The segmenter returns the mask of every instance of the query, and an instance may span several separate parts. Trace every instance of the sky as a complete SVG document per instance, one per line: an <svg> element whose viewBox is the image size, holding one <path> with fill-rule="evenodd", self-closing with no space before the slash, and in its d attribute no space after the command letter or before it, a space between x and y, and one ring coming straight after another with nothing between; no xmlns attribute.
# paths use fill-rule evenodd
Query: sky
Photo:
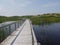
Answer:
<svg viewBox="0 0 60 45"><path fill-rule="evenodd" d="M47 13L60 13L60 0L0 0L0 16L18 16L29 15L33 15Z"/></svg>

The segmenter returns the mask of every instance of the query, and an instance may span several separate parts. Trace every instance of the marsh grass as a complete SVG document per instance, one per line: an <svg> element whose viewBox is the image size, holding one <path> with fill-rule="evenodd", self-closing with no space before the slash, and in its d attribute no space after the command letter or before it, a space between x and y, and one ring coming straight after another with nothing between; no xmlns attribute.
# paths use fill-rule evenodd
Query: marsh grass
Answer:
<svg viewBox="0 0 60 45"><path fill-rule="evenodd" d="M3 16L2 18L0 15L0 23L7 21L15 21L23 18L27 18L31 20L32 22L32 24L36 25L40 25L52 23L60 22L60 14L56 13L48 14L50 13L41 15L33 16L18 16L6 17Z"/></svg>
<svg viewBox="0 0 60 45"><path fill-rule="evenodd" d="M6 37L5 32L4 30L0 30L0 43L6 38L5 35Z"/></svg>

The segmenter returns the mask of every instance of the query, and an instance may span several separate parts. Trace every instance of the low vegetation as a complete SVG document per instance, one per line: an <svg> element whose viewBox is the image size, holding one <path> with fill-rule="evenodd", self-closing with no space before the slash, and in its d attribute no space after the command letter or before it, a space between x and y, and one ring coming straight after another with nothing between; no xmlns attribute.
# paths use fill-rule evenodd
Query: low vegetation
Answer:
<svg viewBox="0 0 60 45"><path fill-rule="evenodd" d="M5 31L4 30L0 30L0 42L1 42L6 38L5 35Z"/></svg>
<svg viewBox="0 0 60 45"><path fill-rule="evenodd" d="M14 21L19 20L24 18L25 20L27 18L31 20L33 25L40 25L52 23L60 22L60 14L54 13L50 14L45 14L34 16L14 16L10 17L0 16L0 23L8 21ZM4 40L5 36L5 32L2 30L0 30L0 42Z"/></svg>
<svg viewBox="0 0 60 45"><path fill-rule="evenodd" d="M18 20L23 18L27 18L31 19L32 23L33 24L37 25L42 24L47 24L51 23L60 22L60 14L56 13L51 13L53 14L45 14L34 16L16 16L8 17L0 16L0 23L7 21L13 21Z"/></svg>

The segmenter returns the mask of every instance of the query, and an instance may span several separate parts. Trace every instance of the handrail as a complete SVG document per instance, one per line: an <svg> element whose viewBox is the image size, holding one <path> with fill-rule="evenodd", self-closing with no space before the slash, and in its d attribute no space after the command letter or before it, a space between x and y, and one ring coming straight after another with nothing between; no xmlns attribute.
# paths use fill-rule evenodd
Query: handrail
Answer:
<svg viewBox="0 0 60 45"><path fill-rule="evenodd" d="M35 35L34 32L32 25L32 23L29 19L30 23L31 30L32 38L32 45L37 45L37 40Z"/></svg>
<svg viewBox="0 0 60 45"><path fill-rule="evenodd" d="M12 44L14 43L16 39L19 35L25 25L25 21L21 28L19 32L11 43L10 45L14 45Z"/></svg>
<svg viewBox="0 0 60 45"><path fill-rule="evenodd" d="M19 20L17 21L13 21L15 22L5 25L0 27L0 31L5 31L3 32L5 33L1 32L2 34L1 36L0 34L0 43L1 42L7 37L18 28L20 27L18 26L21 26L24 22L26 20ZM5 36L5 38L2 38L1 37L3 37L3 35L4 33ZM12 29L13 28L15 29Z"/></svg>
<svg viewBox="0 0 60 45"><path fill-rule="evenodd" d="M17 21L14 22L6 25L1 26L0 28L8 26L13 24Z"/></svg>

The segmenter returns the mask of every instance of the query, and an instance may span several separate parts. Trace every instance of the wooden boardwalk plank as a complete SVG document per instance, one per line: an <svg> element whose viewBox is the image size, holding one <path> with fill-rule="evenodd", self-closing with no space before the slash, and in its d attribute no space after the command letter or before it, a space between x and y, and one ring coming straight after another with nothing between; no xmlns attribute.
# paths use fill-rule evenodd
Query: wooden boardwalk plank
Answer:
<svg viewBox="0 0 60 45"><path fill-rule="evenodd" d="M9 36L0 45L33 45L34 42L34 45L37 45L36 37L35 36L33 29L31 29L32 27L29 20L27 18L26 21L23 24L22 26L19 27L19 28L17 28L17 30L15 31ZM32 37L34 37L32 38ZM33 36L32 36L33 35ZM33 39L34 38L34 39ZM34 41L33 40L34 40ZM33 42L32 42L33 41Z"/></svg>
<svg viewBox="0 0 60 45"><path fill-rule="evenodd" d="M26 22L24 26L24 27L19 35L13 44L14 45L32 45L32 38L31 31L30 24L28 20L26 20Z"/></svg>

